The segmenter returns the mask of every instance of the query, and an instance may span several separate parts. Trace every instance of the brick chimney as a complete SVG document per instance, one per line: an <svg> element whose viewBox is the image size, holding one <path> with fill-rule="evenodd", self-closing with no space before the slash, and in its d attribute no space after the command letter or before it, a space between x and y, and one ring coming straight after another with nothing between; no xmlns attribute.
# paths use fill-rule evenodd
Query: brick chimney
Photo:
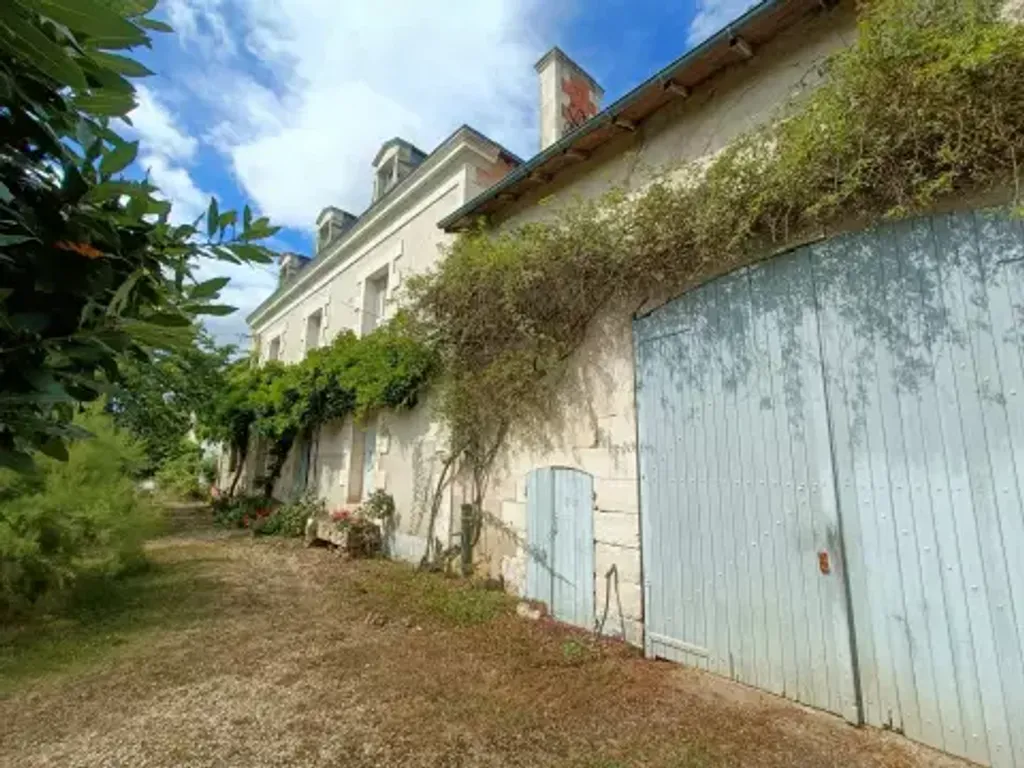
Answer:
<svg viewBox="0 0 1024 768"><path fill-rule="evenodd" d="M540 89L540 150L544 150L600 111L604 91L593 78L571 59L559 47L553 47L534 65L539 77Z"/></svg>

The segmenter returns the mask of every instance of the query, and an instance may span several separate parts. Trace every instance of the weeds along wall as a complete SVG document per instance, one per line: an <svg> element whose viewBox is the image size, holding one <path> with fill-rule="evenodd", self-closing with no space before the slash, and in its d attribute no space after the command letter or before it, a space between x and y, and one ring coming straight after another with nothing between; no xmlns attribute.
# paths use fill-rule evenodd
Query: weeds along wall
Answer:
<svg viewBox="0 0 1024 768"><path fill-rule="evenodd" d="M1014 199L1019 188L1018 164L1024 153L1024 29L1002 19L998 4L947 0L879 0L855 10L847 3L798 25L758 51L757 56L709 81L683 103L670 106L532 199L521 201L506 218L459 238L437 271L412 285L417 312L440 350L444 373L437 396L456 451L471 465L491 457L482 513L494 523L483 539L490 567L521 586L523 555L517 541L525 527L524 474L533 467L557 464L579 467L595 476L597 572L616 563L625 615L638 621L640 602L631 318L635 310L797 243L884 217L906 216L979 194ZM598 606L604 601L598 578Z"/></svg>

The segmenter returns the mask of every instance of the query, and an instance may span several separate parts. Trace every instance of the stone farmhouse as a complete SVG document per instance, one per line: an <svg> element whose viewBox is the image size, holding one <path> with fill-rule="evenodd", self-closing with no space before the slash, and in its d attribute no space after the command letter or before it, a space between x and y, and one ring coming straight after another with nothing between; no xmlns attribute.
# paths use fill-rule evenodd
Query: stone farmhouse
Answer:
<svg viewBox="0 0 1024 768"><path fill-rule="evenodd" d="M587 340L572 358L565 410L544 447L513 441L500 457L484 506L491 520L477 551L482 565L518 594L545 602L556 618L642 645L647 654L693 665L861 723L898 730L918 741L998 768L1024 768L1024 415L1024 357L1016 328L1024 303L1024 232L1018 219L965 203L954 211L825 237L645 306L610 306L590 325ZM285 258L279 288L248 317L259 360L296 361L344 329L365 334L396 310L404 280L443 259L443 246L483 216L496 231L543 219L576 196L597 197L611 186L640 191L656 169L712 156L741 134L773 117L792 97L823 82L825 60L857 39L855 4L841 0L765 0L609 106L596 80L557 47L539 60L540 151L526 161L466 126L428 153L396 137L373 158L373 204L359 216L328 206L319 214L316 255ZM399 513L392 553L415 562L424 553L428 504L446 443L427 401L408 413L382 413L368 423L324 424L311 444L295 446L277 487L281 496L311 487L332 506L357 503L378 487L392 493ZM456 484L445 499L435 532L446 544L457 541L461 492ZM265 458L251 450L250 476Z"/></svg>

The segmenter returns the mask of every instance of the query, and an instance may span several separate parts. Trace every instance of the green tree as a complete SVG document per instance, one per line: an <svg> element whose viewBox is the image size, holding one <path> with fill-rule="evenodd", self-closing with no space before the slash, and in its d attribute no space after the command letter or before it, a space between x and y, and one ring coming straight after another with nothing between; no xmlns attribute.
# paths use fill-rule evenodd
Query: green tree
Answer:
<svg viewBox="0 0 1024 768"><path fill-rule="evenodd" d="M149 17L156 0L8 0L0 4L0 230L0 464L27 470L34 450L65 459L67 440L85 434L72 420L80 404L95 400L123 380L123 359L145 361L161 351L180 350L192 343L197 316L234 311L217 300L228 278L199 281L194 272L200 257L236 263L272 261L271 252L257 243L277 231L265 218L254 219L251 212L220 211L214 200L202 220L186 226L170 223L170 205L147 180L131 180L122 175L136 157L139 144L123 140L111 126L111 120L127 116L135 104L132 79L152 74L124 51L150 44L149 31L169 31L169 27Z"/></svg>
<svg viewBox="0 0 1024 768"><path fill-rule="evenodd" d="M254 367L250 359L246 358L234 362L227 367L221 380L222 386L200 414L202 434L208 439L216 442L233 454L235 461L235 469L227 494L234 495L248 456L252 428L257 416L252 398L254 389L258 383L259 370Z"/></svg>
<svg viewBox="0 0 1024 768"><path fill-rule="evenodd" d="M61 595L83 576L115 577L143 563L142 541L155 530L159 521L150 503L137 489L133 477L145 461L142 444L127 432L118 429L97 404L74 417L77 426L89 431L93 438L71 444L68 459L60 461L41 456L27 473L0 468L0 617L29 607L43 597Z"/></svg>
<svg viewBox="0 0 1024 768"><path fill-rule="evenodd" d="M207 437L197 427L211 422L211 410L217 407L221 394L227 386L227 377L236 349L231 346L218 346L209 334L199 331L195 342L172 352L156 351L147 359L125 358L119 366L120 386L110 399L110 410L117 424L137 436L144 445L148 461L146 471L155 471L181 451L182 444L194 430L197 438Z"/></svg>

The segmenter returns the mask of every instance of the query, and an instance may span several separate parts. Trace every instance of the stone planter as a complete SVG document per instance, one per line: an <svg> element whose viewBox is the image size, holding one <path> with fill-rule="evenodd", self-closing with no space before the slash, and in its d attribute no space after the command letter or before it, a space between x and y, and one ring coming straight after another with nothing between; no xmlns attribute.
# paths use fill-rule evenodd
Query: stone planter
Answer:
<svg viewBox="0 0 1024 768"><path fill-rule="evenodd" d="M353 557L371 557L382 553L383 537L380 525L373 521L355 517L350 518L348 523L342 524L328 516L312 521L310 525L314 539L327 542L340 548Z"/></svg>

